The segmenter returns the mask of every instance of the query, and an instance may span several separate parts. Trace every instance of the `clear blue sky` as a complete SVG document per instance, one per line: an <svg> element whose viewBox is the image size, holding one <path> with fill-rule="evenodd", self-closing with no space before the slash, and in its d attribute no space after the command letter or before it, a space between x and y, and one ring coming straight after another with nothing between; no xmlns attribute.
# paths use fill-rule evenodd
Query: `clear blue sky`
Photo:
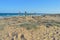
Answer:
<svg viewBox="0 0 60 40"><path fill-rule="evenodd" d="M3 12L1 13L6 12L11 12L9 13L14 12L15 13L16 12L20 12L18 11L24 12L25 11L30 12L43 13L60 13L60 0L0 0L0 12Z"/></svg>

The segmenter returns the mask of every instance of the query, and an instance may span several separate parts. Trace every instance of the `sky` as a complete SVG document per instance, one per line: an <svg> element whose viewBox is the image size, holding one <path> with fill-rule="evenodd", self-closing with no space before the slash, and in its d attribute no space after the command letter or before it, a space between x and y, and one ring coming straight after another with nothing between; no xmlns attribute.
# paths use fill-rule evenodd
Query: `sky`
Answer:
<svg viewBox="0 0 60 40"><path fill-rule="evenodd" d="M23 13L26 11L30 13L60 13L60 0L0 0L0 13L18 13L19 11Z"/></svg>

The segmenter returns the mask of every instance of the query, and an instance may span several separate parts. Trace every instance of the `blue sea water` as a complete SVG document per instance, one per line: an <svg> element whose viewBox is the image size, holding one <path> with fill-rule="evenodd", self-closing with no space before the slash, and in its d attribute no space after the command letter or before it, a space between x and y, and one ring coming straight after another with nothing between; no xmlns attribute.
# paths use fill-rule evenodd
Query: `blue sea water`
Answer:
<svg viewBox="0 0 60 40"><path fill-rule="evenodd" d="M26 13L0 13L0 18L10 17L15 16L25 16L25 14ZM39 16L44 14L40 13L27 13L26 15L28 16L31 15L35 15L33 16L39 15Z"/></svg>
<svg viewBox="0 0 60 40"><path fill-rule="evenodd" d="M19 16L17 15L21 16L24 16L25 14L26 13L0 13L0 16L15 16L13 15ZM38 15L40 14L32 13L33 14L28 13L26 14L28 15Z"/></svg>
<svg viewBox="0 0 60 40"><path fill-rule="evenodd" d="M17 16L23 16L25 14L21 13L20 14L18 13L0 13L0 19L8 17Z"/></svg>
<svg viewBox="0 0 60 40"><path fill-rule="evenodd" d="M23 16L25 14L21 13L20 14L18 13L0 13L0 16L12 16L16 15L19 16L17 15Z"/></svg>

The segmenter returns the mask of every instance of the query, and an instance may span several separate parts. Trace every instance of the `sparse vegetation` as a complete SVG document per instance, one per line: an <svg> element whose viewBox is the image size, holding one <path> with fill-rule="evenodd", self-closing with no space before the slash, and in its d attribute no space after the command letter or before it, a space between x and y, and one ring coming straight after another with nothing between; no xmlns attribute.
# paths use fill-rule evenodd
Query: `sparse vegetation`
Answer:
<svg viewBox="0 0 60 40"><path fill-rule="evenodd" d="M60 39L59 37L60 35L60 22L55 20L55 19L56 18L52 17L47 18L49 17L45 15L45 16L40 17L42 16L36 16L30 17L26 16L26 18L24 17L16 17L10 18L7 20L5 19L4 21L4 19L0 21L0 33L1 37L0 35L0 40L4 40L2 39L7 40L16 40L14 39L19 40L49 40L50 39L51 40L52 37L52 40L56 40L57 39L55 38ZM56 15L56 17L57 17L57 16ZM51 18L53 19L50 19ZM25 19L26 19L26 20L25 21ZM59 20L59 19L58 18L58 20ZM8 26L8 24L9 24L9 25ZM7 26L7 27L6 28L6 26ZM3 29L4 29L4 30L3 31ZM36 29L36 30L35 31L35 29ZM2 30L2 31L1 32L1 30Z"/></svg>
<svg viewBox="0 0 60 40"><path fill-rule="evenodd" d="M0 30L3 30L4 29L4 25L0 25Z"/></svg>
<svg viewBox="0 0 60 40"><path fill-rule="evenodd" d="M24 23L20 24L20 27L24 27L29 30L29 29L36 28L37 28L37 25L34 23Z"/></svg>

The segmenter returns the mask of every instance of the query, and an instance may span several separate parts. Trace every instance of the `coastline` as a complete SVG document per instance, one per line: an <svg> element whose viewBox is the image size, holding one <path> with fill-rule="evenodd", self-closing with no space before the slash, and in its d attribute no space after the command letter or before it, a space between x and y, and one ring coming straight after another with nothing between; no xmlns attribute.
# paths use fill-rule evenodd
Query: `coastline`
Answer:
<svg viewBox="0 0 60 40"><path fill-rule="evenodd" d="M33 40L31 39L38 40L45 40L43 39L48 40L52 38L50 37L53 36L55 37L53 38L57 38L56 36L60 37L59 36L60 32L60 18L59 20L60 16L55 16L47 15L45 16L12 16L4 18L1 20L0 21L0 39L9 40L13 39L11 38L15 39L20 40L22 35L24 35L24 38L28 40ZM16 35L14 36L12 35L14 34ZM18 33L16 34L14 33ZM55 32L55 36L54 34ZM48 38L49 36L50 38ZM49 35L48 36L48 34L49 34ZM58 34L58 35L57 36L57 34ZM17 38L16 36L17 35ZM42 37L42 38L41 39L41 37ZM59 39L60 38L58 38L58 39Z"/></svg>

